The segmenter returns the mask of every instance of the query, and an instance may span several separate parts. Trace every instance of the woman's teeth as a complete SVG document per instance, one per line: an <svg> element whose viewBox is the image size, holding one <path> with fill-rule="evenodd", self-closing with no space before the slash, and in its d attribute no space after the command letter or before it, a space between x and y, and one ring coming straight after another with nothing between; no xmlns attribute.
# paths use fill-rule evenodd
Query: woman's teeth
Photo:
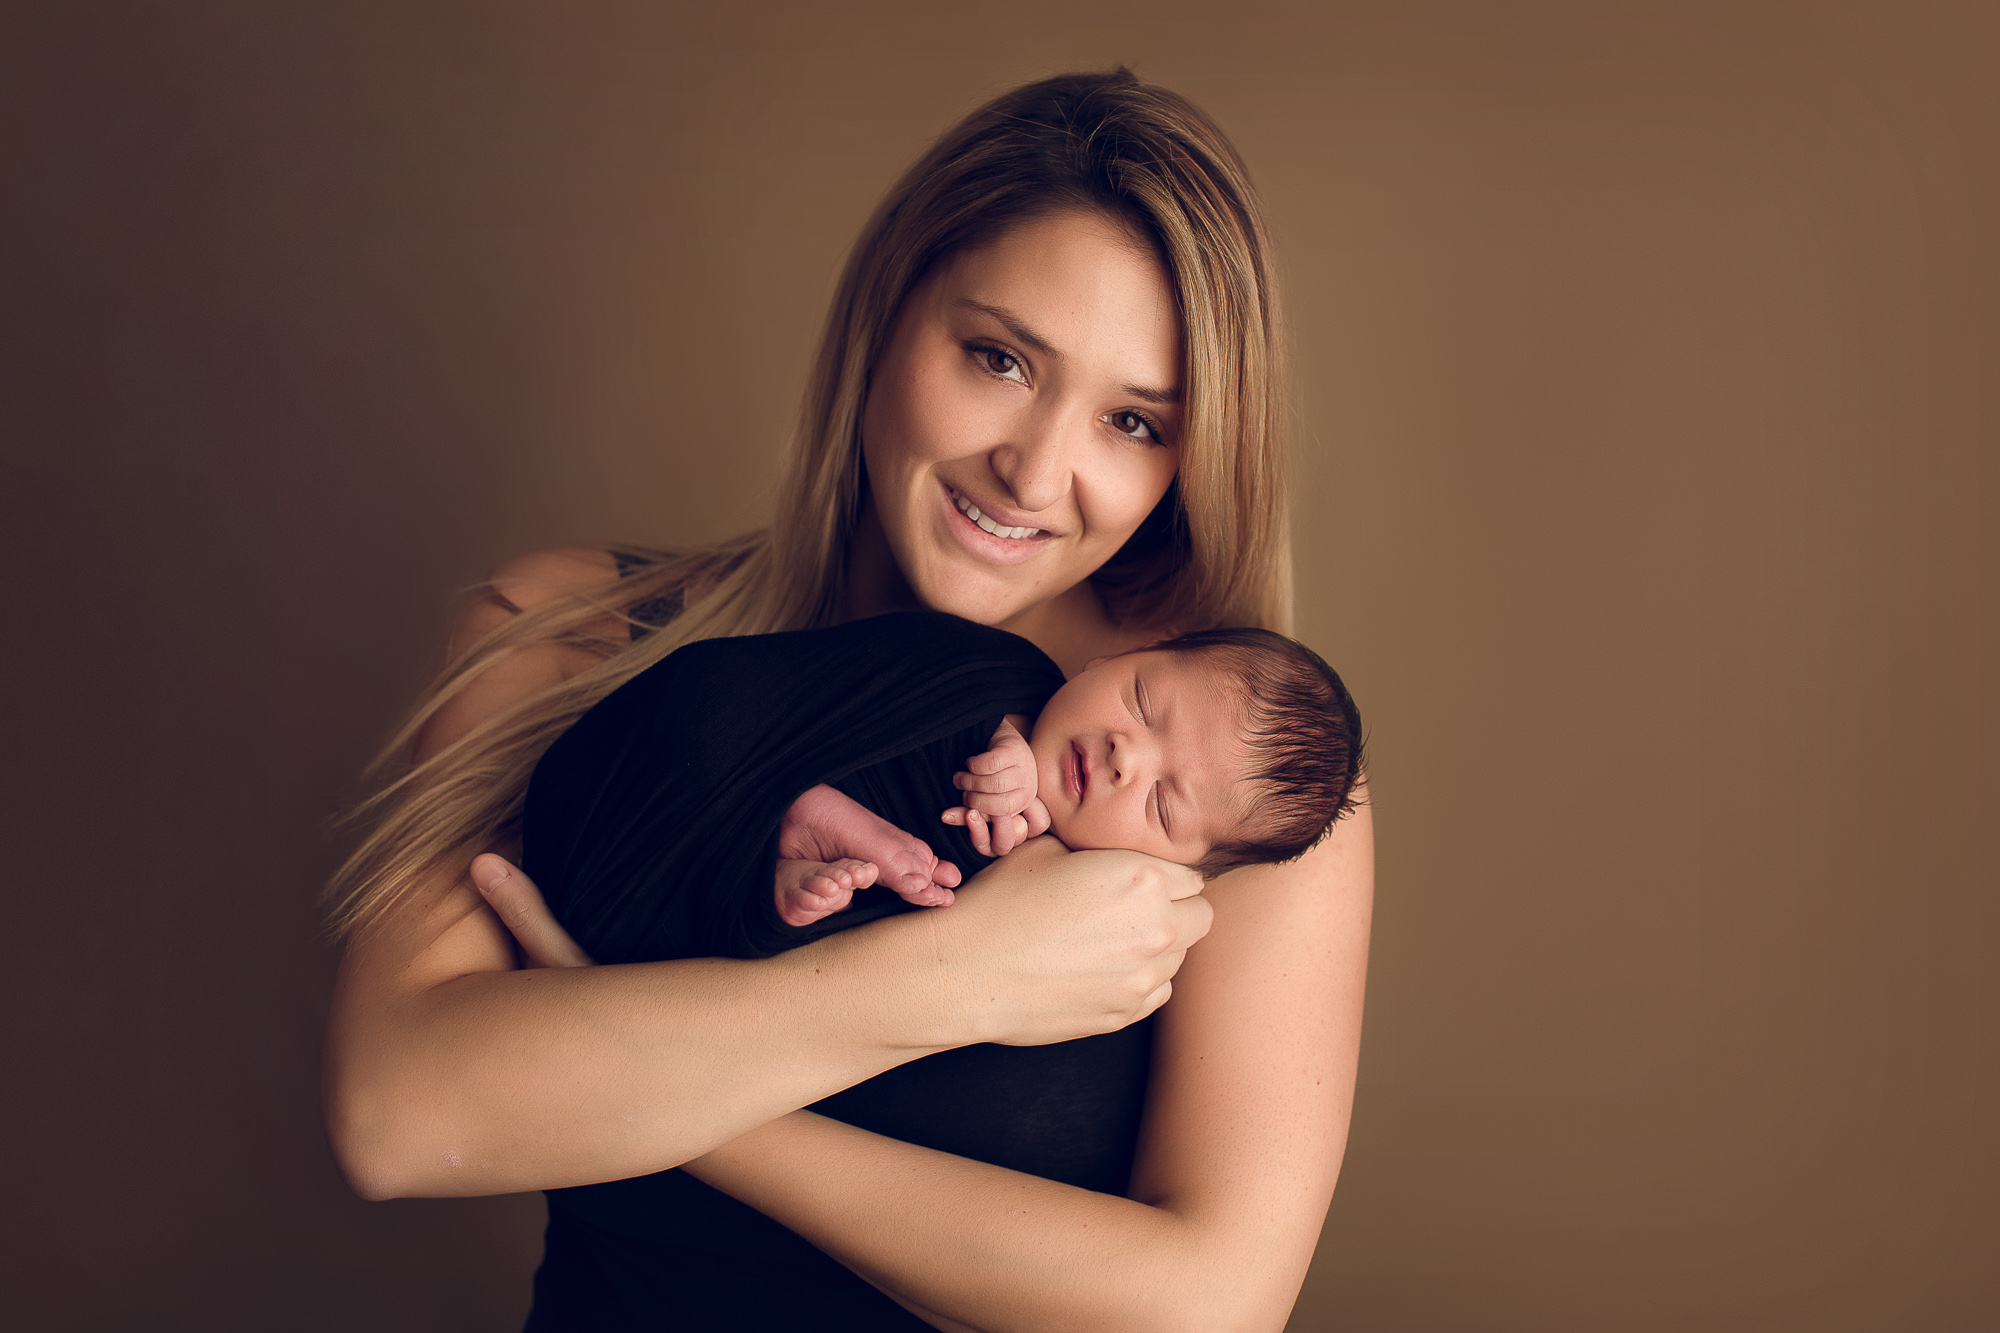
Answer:
<svg viewBox="0 0 2000 1333"><path fill-rule="evenodd" d="M957 508L979 527L990 534L1007 540L1020 540L1041 535L1043 530L1031 527L1011 527L999 525L986 516L971 501L953 491L952 498Z"/></svg>

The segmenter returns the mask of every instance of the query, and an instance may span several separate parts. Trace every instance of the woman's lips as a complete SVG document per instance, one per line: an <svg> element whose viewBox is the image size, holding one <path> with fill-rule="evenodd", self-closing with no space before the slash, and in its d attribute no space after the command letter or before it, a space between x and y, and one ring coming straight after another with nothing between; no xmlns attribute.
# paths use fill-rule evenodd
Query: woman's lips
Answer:
<svg viewBox="0 0 2000 1333"><path fill-rule="evenodd" d="M1049 535L1040 527L1001 525L967 496L948 486L955 507L972 522L990 535L1006 540L1028 540Z"/></svg>
<svg viewBox="0 0 2000 1333"><path fill-rule="evenodd" d="M947 520L959 542L977 558L986 563L1001 565L1016 565L1034 558L1049 549L1055 535L1045 529L1000 525L981 510L978 517L1000 531L993 531L972 516L968 509L977 510L977 505L947 484L941 484ZM1000 533L1032 535L1000 535Z"/></svg>

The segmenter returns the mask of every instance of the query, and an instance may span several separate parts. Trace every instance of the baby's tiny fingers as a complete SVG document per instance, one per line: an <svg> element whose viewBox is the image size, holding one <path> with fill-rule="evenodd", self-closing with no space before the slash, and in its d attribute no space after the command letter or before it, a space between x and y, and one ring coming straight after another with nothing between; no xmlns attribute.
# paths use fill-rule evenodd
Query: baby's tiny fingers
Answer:
<svg viewBox="0 0 2000 1333"><path fill-rule="evenodd" d="M1022 788L1022 776L1010 765L991 774L978 774L961 772L954 775L954 786L962 791L989 793L1012 791Z"/></svg>
<svg viewBox="0 0 2000 1333"><path fill-rule="evenodd" d="M983 856L992 856L990 830L985 816L976 809L968 809L966 821L967 831L976 850Z"/></svg>
<svg viewBox="0 0 2000 1333"><path fill-rule="evenodd" d="M992 819L1020 813L1029 798L1024 789L1018 789L997 793L966 793L964 798L966 806Z"/></svg>
<svg viewBox="0 0 2000 1333"><path fill-rule="evenodd" d="M992 836L995 856L1005 856L1025 840L1025 821L1020 814L1011 814L993 821Z"/></svg>

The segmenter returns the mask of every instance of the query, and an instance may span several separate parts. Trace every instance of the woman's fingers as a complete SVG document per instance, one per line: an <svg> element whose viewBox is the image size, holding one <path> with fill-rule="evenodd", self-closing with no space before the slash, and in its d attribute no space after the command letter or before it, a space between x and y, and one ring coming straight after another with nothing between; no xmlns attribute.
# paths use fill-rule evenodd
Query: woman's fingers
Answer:
<svg viewBox="0 0 2000 1333"><path fill-rule="evenodd" d="M1128 851L1063 852L1059 844L1043 838L985 870L961 896L946 934L933 935L925 943L982 977L974 989L954 997L973 1001L969 1018L980 1039L1010 1044L1038 1044L1122 1028L1163 1004L1188 949L1209 931L1213 911L1199 893L1203 881L1187 868Z"/></svg>
<svg viewBox="0 0 2000 1333"><path fill-rule="evenodd" d="M533 880L503 858L487 852L472 861L469 876L489 906L513 936L527 968L590 966L593 961L554 919Z"/></svg>
<svg viewBox="0 0 2000 1333"><path fill-rule="evenodd" d="M1175 937L1177 949L1183 952L1204 937L1213 926L1214 908L1198 889L1194 894L1177 896L1172 903L1176 933Z"/></svg>

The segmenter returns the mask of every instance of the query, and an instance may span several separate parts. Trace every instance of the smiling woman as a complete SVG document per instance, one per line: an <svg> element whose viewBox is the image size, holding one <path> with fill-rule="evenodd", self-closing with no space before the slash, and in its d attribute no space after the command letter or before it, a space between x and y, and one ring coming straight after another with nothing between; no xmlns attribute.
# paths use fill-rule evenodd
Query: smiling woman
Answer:
<svg viewBox="0 0 2000 1333"><path fill-rule="evenodd" d="M1205 886L1193 870L1132 850L1068 851L1046 838L1015 851L962 886L953 905L872 920L765 959L691 958L592 967L498 852L515 852L524 794L539 757L590 708L694 640L836 625L900 608L927 608L1014 631L1068 671L1182 630L1288 625L1290 588L1279 473L1275 311L1263 224L1243 166L1216 126L1182 98L1120 72L1054 78L1007 93L950 130L892 190L853 249L822 339L773 526L699 551L570 550L525 557L498 571L455 629L447 668L391 748L409 761L376 798L377 825L345 871L342 922L352 931L327 1043L328 1127L350 1181L367 1197L556 1190L532 1327L933 1328L1280 1328L1308 1263L1344 1148L1358 1037L1373 861L1366 807L1293 864L1245 867ZM1002 1122L949 1071L1005 1058L1006 1046L1047 1046L1047 1080L1014 1084L1034 1107ZM1202 698L1155 661L1130 706L1171 733ZM892 1134L800 1108L857 1098L912 1127ZM1041 1166L1044 1151L1099 1143L1089 1172ZM1117 1063L1083 1039L1116 1033Z"/></svg>

